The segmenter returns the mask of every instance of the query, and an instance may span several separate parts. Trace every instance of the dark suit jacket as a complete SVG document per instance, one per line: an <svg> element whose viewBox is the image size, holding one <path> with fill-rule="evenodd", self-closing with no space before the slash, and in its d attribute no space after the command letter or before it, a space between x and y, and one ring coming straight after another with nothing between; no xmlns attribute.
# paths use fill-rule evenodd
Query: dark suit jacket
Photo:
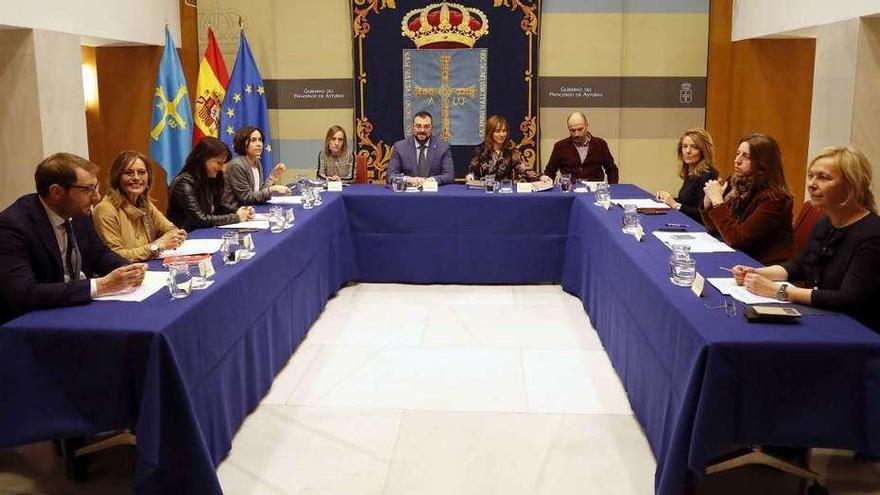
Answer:
<svg viewBox="0 0 880 495"><path fill-rule="evenodd" d="M619 183L619 172L606 142L602 139L591 135L588 152L585 160L581 163L580 156L570 136L555 143L551 156L545 168L544 174L552 178L556 175L557 170L564 174L571 174L573 180L583 179L591 181L601 181L607 176L607 183Z"/></svg>
<svg viewBox="0 0 880 495"><path fill-rule="evenodd" d="M0 214L0 324L30 310L58 307L90 302L90 281L86 279L64 282L63 266L58 244L49 219L37 195L29 194L20 198ZM72 224L81 254L83 271L88 278L102 276L120 266L127 264L126 260L112 252L97 235L91 215L73 219Z"/></svg>
<svg viewBox="0 0 880 495"><path fill-rule="evenodd" d="M451 150L449 144L436 136L431 136L425 158L429 161L430 167L428 177L434 177L440 185L454 183L454 168ZM387 173L387 182L393 175L402 174L412 177L417 177L416 166L417 161L415 139L411 136L394 143Z"/></svg>

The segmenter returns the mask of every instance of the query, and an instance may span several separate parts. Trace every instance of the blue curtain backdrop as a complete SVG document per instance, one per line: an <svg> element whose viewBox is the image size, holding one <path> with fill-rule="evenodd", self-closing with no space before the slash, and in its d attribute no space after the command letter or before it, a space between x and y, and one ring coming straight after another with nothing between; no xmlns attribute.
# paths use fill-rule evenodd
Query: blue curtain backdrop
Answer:
<svg viewBox="0 0 880 495"><path fill-rule="evenodd" d="M437 51L468 48L464 45L444 43L418 47L414 40L404 35L404 16L410 21L418 17L406 14L433 5L429 21L436 22L441 4L425 1L351 0L354 40L355 114L356 143L359 163L365 165L367 182L383 182L392 144L405 136L403 55L406 50ZM511 136L533 168L537 169L538 153L538 119L537 80L540 0L474 0L465 4L445 3L453 16L460 15L462 7L478 10L469 14L474 21L483 14L488 22L488 32L478 38L471 48L487 50L485 90L485 104L476 106L484 111L483 119L493 114L503 115L508 120ZM475 145L455 145L454 139L452 148L457 178L465 176ZM431 112L434 117L434 135L440 135L442 126L440 110ZM452 114L451 121L454 128L458 116Z"/></svg>

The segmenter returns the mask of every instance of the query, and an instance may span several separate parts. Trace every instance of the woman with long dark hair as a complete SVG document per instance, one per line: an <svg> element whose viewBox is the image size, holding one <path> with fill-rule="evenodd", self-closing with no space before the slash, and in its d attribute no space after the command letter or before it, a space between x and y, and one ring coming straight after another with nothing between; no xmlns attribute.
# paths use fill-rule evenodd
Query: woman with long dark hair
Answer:
<svg viewBox="0 0 880 495"><path fill-rule="evenodd" d="M263 179L263 166L261 160L264 148L263 133L259 128L252 126L245 126L237 131L233 139L233 146L237 156L227 163L223 174L226 184L224 201L227 205L236 207L244 205L262 204L268 202L272 195L289 195L290 191L286 186L277 184L287 167L282 163L276 164L265 181Z"/></svg>
<svg viewBox="0 0 880 495"><path fill-rule="evenodd" d="M724 185L715 180L709 180L704 187L704 198L700 213L708 231L717 234L730 246L746 253L764 264L773 264L791 259L793 252L792 199L785 182L780 148L774 138L766 134L754 133L741 139L735 156L734 173Z"/></svg>
<svg viewBox="0 0 880 495"><path fill-rule="evenodd" d="M230 156L229 148L216 138L208 136L201 139L193 148L186 160L184 167L175 178L169 189L169 197L168 218L176 225L180 226L188 232L198 228L211 227L253 219L254 209L249 206L234 207L222 201L224 187L223 168Z"/></svg>
<svg viewBox="0 0 880 495"><path fill-rule="evenodd" d="M515 179L529 181L545 180L550 181L548 177L541 176L526 165L519 150L510 138L507 120L502 115L492 115L486 120L484 141L476 148L469 167L468 179L480 179L488 175L494 175L496 180L509 179Z"/></svg>

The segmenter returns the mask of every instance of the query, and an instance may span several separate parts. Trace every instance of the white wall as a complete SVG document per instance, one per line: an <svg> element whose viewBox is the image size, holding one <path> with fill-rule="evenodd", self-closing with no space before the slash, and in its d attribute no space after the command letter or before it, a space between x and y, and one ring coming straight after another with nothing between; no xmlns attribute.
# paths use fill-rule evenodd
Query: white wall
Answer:
<svg viewBox="0 0 880 495"><path fill-rule="evenodd" d="M164 45L164 27L167 22L176 45L180 46L179 0L35 0L23 2L19 0L0 0L0 25L28 28L74 34L82 37L85 44L134 43Z"/></svg>
<svg viewBox="0 0 880 495"><path fill-rule="evenodd" d="M795 30L832 23L874 14L880 13L880 3L876 0L840 0L836 1L822 0L734 0L732 35L733 41L773 35Z"/></svg>

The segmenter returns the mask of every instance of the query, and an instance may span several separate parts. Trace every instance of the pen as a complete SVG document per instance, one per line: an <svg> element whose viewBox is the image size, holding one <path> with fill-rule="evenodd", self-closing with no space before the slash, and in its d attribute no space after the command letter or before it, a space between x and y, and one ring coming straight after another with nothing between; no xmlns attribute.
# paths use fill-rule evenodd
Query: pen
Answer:
<svg viewBox="0 0 880 495"><path fill-rule="evenodd" d="M672 227L687 228L688 226L684 224L672 223L666 223L667 228L668 227Z"/></svg>
<svg viewBox="0 0 880 495"><path fill-rule="evenodd" d="M730 268L721 266L720 269L731 273L734 273L734 270Z"/></svg>

